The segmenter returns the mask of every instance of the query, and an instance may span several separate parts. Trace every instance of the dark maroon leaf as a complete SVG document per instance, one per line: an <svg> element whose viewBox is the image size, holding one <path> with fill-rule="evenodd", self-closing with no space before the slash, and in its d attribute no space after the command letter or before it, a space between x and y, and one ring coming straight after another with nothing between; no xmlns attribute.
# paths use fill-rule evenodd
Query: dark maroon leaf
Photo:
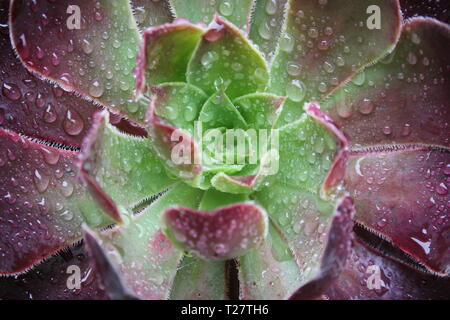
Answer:
<svg viewBox="0 0 450 320"><path fill-rule="evenodd" d="M99 109L92 103L81 99L73 94L66 92L58 86L42 81L28 72L17 58L11 46L8 24L8 1L0 1L0 50L1 54L0 67L0 83L1 87L0 100L0 127L36 138L78 147L83 137L87 132L92 114Z"/></svg>
<svg viewBox="0 0 450 320"><path fill-rule="evenodd" d="M97 208L90 197L76 179L77 167L73 164L76 157L76 152L63 150L33 142L17 134L0 129L0 274L13 274L25 271L57 251L68 246L81 238L81 222L86 221L95 226L104 226L111 223Z"/></svg>
<svg viewBox="0 0 450 320"><path fill-rule="evenodd" d="M416 259L434 272L447 275L450 271L450 206L450 196L448 190L450 179L450 151L445 149L438 149L430 147L422 147L408 150L389 150L374 152L355 153L350 157L346 173L345 182L346 187L354 198L357 210L356 221L386 238Z"/></svg>
<svg viewBox="0 0 450 320"><path fill-rule="evenodd" d="M429 299L449 299L450 295L450 278L441 278L428 274L426 274L400 263L387 259L364 246L359 241L355 241L346 266L337 281L326 290L321 297L323 299L336 299L345 300L349 299L380 300Z"/></svg>
<svg viewBox="0 0 450 320"><path fill-rule="evenodd" d="M0 299L17 300L61 300L65 299L76 300L81 300L92 299L103 300L108 298L106 293L96 272L90 264L90 260L83 249L81 244L78 244L73 247L65 249L56 255L50 258L26 274L8 278L0 278ZM70 277L75 275L73 270L78 267L80 270L81 289L68 289L68 281L72 285L76 279L71 280Z"/></svg>

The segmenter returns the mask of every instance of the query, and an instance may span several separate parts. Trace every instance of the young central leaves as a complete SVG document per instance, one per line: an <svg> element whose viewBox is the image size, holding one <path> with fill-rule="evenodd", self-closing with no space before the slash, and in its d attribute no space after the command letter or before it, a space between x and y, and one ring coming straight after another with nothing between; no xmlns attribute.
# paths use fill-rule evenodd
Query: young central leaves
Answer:
<svg viewBox="0 0 450 320"><path fill-rule="evenodd" d="M237 28L217 15L206 32L205 32L200 41L189 64L187 74L187 81L192 84L196 85L210 95L220 89L225 89L226 93L231 100L243 95L259 91L264 91L268 81L268 73L266 63L262 57Z"/></svg>

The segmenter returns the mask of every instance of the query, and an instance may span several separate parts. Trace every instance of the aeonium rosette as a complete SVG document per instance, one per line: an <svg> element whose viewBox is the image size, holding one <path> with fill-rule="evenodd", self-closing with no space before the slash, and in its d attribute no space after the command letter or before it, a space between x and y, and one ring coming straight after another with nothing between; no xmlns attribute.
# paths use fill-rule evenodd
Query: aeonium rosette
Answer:
<svg viewBox="0 0 450 320"><path fill-rule="evenodd" d="M426 271L443 276L448 273L447 209L448 115L448 58L439 50L450 37L447 24L420 18L402 22L398 0L375 0L369 5L383 13L370 18L380 21L366 25L368 5L362 1L350 5L344 1L251 0L183 1L71 1L71 12L63 2L13 0L1 13L9 18L9 31L1 41L8 51L3 96L8 98L8 122L0 118L2 146L8 150L0 189L4 194L3 209L0 273L12 275L28 270L45 258L83 238L95 271L96 281L102 282L108 298L173 299L199 298L222 299L230 297L229 268L232 260L238 269L239 295L244 299L371 297L402 298L413 292L414 297L441 295L440 282L427 274L428 284L422 292L415 289ZM384 287L371 291L360 285L376 260ZM28 122L27 112L16 116L18 104L26 107L36 119ZM81 13L79 24L67 21L69 12ZM379 233L398 251L377 243ZM58 85L51 85L26 72L31 72ZM357 222L357 240L353 240L353 221ZM411 184L420 185L414 194L406 187ZM102 295L98 292L85 291L88 298ZM364 245L375 245L381 252L375 253ZM421 271L407 269L405 261ZM11 49L9 35L20 60ZM96 112L99 104L108 109Z"/></svg>

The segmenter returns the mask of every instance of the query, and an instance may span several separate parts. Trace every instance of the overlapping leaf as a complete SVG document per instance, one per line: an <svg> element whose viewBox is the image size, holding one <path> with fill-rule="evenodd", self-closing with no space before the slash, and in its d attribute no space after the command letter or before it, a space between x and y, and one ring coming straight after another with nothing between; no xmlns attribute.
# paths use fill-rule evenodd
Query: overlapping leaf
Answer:
<svg viewBox="0 0 450 320"><path fill-rule="evenodd" d="M16 0L11 2L11 35L13 44L20 58L28 70L54 81L67 90L76 92L112 110L120 112L138 121L142 121L147 106L131 100L134 84L132 70L135 65L135 59L140 38L136 23L133 18L130 4L128 0L110 1L73 1L69 4L64 2L51 2L47 1L31 2Z"/></svg>
<svg viewBox="0 0 450 320"><path fill-rule="evenodd" d="M99 210L83 186L78 183L76 178L77 170L75 165L76 153L47 146L33 142L16 134L0 129L0 144L2 152L0 159L0 223L0 274L13 274L25 271L57 251L68 246L81 238L81 225L85 220L91 225L98 227L105 226L113 222Z"/></svg>
<svg viewBox="0 0 450 320"><path fill-rule="evenodd" d="M278 50L271 67L271 91L276 94L289 96L289 100L286 105L281 120L281 124L296 120L302 112L302 103L322 99L351 78L357 72L386 54L394 48L399 36L401 24L400 8L397 0L385 0L373 1L370 5L381 12L380 17L380 28L374 28L369 22L368 3L359 1L348 7L346 0L340 1L290 0L287 18L284 31L281 37Z"/></svg>

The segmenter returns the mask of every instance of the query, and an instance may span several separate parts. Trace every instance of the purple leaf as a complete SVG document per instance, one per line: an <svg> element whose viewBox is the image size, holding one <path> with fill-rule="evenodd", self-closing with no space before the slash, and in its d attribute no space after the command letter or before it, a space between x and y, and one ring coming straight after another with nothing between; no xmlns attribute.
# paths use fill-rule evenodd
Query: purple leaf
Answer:
<svg viewBox="0 0 450 320"><path fill-rule="evenodd" d="M439 278L435 276L421 272L412 268L386 258L373 252L358 241L355 241L346 266L337 281L322 293L321 299L344 300L352 299L365 300L406 300L415 299L419 300L438 299L448 300L450 292L450 282L448 278Z"/></svg>
<svg viewBox="0 0 450 320"><path fill-rule="evenodd" d="M390 241L433 272L444 275L450 273L450 235L449 206L450 196L448 191L450 172L450 151L430 147L415 148L403 150L387 149L383 151L354 153L349 160L345 178L345 185L355 200L357 210L356 221L364 226Z"/></svg>
<svg viewBox="0 0 450 320"><path fill-rule="evenodd" d="M15 274L25 271L57 251L68 246L81 238L81 222L86 221L92 225L101 227L111 223L102 212L98 210L93 201L76 179L75 152L59 149L33 142L17 134L0 129L0 173L0 274Z"/></svg>
<svg viewBox="0 0 450 320"><path fill-rule="evenodd" d="M1 1L0 6L0 51L2 52L0 82L2 86L0 97L0 127L32 137L75 147L79 147L82 139L89 128L91 117L98 107L91 103L83 100L71 93L66 92L58 86L47 83L39 79L27 71L16 57L12 47L9 35L8 20L8 7L9 1Z"/></svg>
<svg viewBox="0 0 450 320"><path fill-rule="evenodd" d="M73 91L88 99L107 107L113 111L124 114L136 121L142 121L145 114L146 106L131 100L134 87L134 79L131 72L134 67L140 36L133 18L129 0L117 0L113 3L107 0L89 1L75 0L70 3L58 1L47 1L29 2L22 0L11 1L10 29L12 42L22 62L28 70L57 83L68 91Z"/></svg>
<svg viewBox="0 0 450 320"><path fill-rule="evenodd" d="M267 232L267 217L264 209L251 203L240 203L210 211L204 211L178 207L174 207L166 209L163 217L166 228L166 232L169 236L170 240L185 250L198 256L204 259L222 260L229 259L239 256L251 249L259 246L264 239Z"/></svg>
<svg viewBox="0 0 450 320"><path fill-rule="evenodd" d="M0 299L17 300L105 300L109 298L100 278L95 269L91 264L91 260L82 248L82 244L78 244L74 246L64 249L57 254L49 258L25 274L7 278L0 276ZM78 279L80 280L80 288L73 287ZM79 278L76 273L78 268L80 272Z"/></svg>

